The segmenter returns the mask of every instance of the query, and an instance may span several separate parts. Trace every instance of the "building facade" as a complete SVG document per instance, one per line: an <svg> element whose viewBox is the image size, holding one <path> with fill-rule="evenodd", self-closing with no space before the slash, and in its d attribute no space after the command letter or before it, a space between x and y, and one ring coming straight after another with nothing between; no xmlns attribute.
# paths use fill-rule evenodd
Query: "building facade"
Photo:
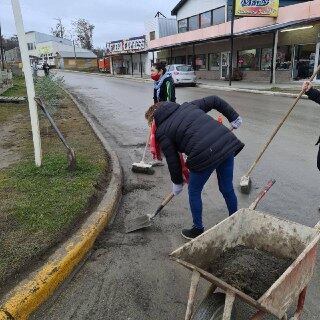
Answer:
<svg viewBox="0 0 320 320"><path fill-rule="evenodd" d="M312 74L319 62L320 40L320 0L308 1L280 1L279 14L277 18L265 17L245 17L237 18L234 23L234 45L232 67L233 73L241 74L242 80L269 82L287 82L307 78ZM232 9L232 0L184 0L179 2L172 12L177 18L177 34L149 41L149 50L157 52L157 59L169 63L180 63L193 65L199 78L210 79L227 79L229 75L231 15Z"/></svg>
<svg viewBox="0 0 320 320"><path fill-rule="evenodd" d="M111 69L111 73L115 74L119 74L144 75L146 72L146 66L148 54L146 51L146 39L144 35L136 37L109 42L106 45L106 56L110 58Z"/></svg>
<svg viewBox="0 0 320 320"><path fill-rule="evenodd" d="M141 36L128 39L124 39L116 41L108 42L106 46L106 56L111 58L111 69L113 73L119 74L138 75L142 76L146 75L150 75L152 63L158 60L157 53L156 51L148 52L148 46L150 41L176 34L178 32L176 19L172 18L167 18L159 12L154 18L145 22L146 35Z"/></svg>
<svg viewBox="0 0 320 320"><path fill-rule="evenodd" d="M46 60L51 66L55 66L59 68L89 68L97 66L97 57L92 51L75 46L71 40L60 38L50 35L34 31L26 32L26 38L29 56L31 63L36 63L41 64ZM7 62L21 62L21 56L19 48L15 48L8 51L5 54Z"/></svg>

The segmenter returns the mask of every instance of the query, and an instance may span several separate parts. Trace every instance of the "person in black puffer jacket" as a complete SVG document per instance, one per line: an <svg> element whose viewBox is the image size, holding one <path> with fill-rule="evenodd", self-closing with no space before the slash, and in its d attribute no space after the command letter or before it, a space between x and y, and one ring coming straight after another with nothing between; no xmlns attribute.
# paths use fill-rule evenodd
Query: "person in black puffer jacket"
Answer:
<svg viewBox="0 0 320 320"><path fill-rule="evenodd" d="M302 88L305 92L309 99L319 104L320 106L320 91L313 88L311 82L307 81L306 80L303 84ZM319 170L320 172L320 136L316 145L319 145L319 149L317 159L317 167Z"/></svg>
<svg viewBox="0 0 320 320"><path fill-rule="evenodd" d="M156 140L160 145L160 147L166 158L173 185L173 192L176 196L183 190L183 182L182 171L179 153L185 153L187 157L186 164L190 171L190 177L188 190L190 206L193 218L193 228L182 230L182 234L186 239L191 239L203 233L204 229L202 222L202 205L201 194L204 186L213 172L216 170L218 179L219 189L225 199L228 209L230 215L237 211L237 200L233 186L233 177L234 157L243 149L244 145L229 129L215 120L207 114L210 110L215 109L224 115L236 130L242 123L241 117L238 114L227 102L216 96L213 96L185 103L181 105L174 103L167 102L159 103L154 113L154 119L157 127L156 134Z"/></svg>

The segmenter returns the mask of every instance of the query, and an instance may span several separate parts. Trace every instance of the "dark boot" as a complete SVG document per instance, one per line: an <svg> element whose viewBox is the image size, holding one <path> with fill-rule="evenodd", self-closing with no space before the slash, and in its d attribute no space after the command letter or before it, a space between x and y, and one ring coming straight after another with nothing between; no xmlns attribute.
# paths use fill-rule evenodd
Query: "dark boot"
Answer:
<svg viewBox="0 0 320 320"><path fill-rule="evenodd" d="M196 228L198 227L193 227L190 229L183 229L181 233L182 236L187 239L190 240L195 238L202 234L204 232L204 228L200 229Z"/></svg>

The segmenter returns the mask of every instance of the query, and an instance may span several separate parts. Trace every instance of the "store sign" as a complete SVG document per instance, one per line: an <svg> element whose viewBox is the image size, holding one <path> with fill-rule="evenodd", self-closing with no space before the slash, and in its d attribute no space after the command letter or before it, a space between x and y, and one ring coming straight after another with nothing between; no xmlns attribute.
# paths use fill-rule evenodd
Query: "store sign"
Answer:
<svg viewBox="0 0 320 320"><path fill-rule="evenodd" d="M278 16L279 4L279 0L236 0L235 15L236 16L255 16L260 17L258 16L276 17Z"/></svg>
<svg viewBox="0 0 320 320"><path fill-rule="evenodd" d="M130 38L130 39L115 41L107 43L106 47L107 53L124 53L129 52L127 53L144 50L146 46L145 36L141 36L143 37Z"/></svg>

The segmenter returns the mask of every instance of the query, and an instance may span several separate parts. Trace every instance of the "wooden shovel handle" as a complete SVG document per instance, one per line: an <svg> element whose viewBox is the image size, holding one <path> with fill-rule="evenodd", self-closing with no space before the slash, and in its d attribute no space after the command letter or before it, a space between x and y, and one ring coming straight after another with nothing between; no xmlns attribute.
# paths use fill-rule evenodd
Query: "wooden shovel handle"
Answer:
<svg viewBox="0 0 320 320"><path fill-rule="evenodd" d="M171 192L164 200L161 204L157 209L153 216L150 218L152 219L156 217L162 210L172 199L174 196L173 192L172 194Z"/></svg>
<svg viewBox="0 0 320 320"><path fill-rule="evenodd" d="M257 164L260 160L265 151L268 147L272 141L273 139L280 129L293 110L300 99L305 92L306 91L302 90L301 91L297 97L296 98L293 104L289 110L283 118L278 125L274 130L270 138L263 148L259 154L257 158L252 165L245 176L249 177L251 173ZM309 80L310 82L313 81L316 76L320 71L320 65L319 65L316 70L313 74L311 78Z"/></svg>

